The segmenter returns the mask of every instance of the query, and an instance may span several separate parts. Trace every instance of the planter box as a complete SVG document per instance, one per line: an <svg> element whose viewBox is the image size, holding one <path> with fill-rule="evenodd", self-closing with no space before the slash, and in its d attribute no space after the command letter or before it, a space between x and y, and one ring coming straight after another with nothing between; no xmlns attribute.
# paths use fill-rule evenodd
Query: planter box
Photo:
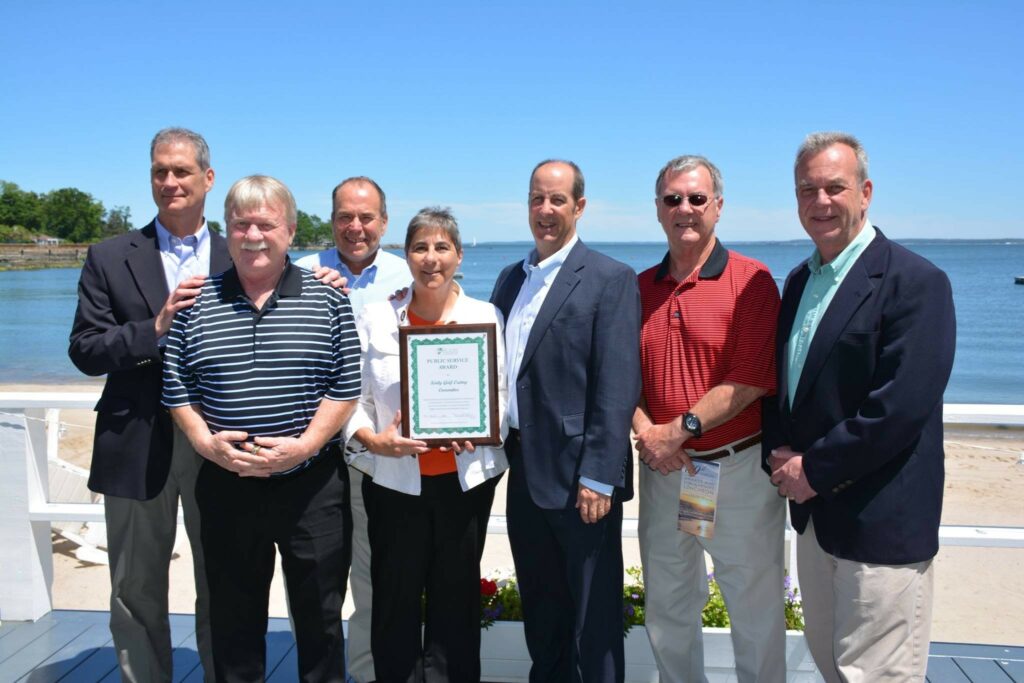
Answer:
<svg viewBox="0 0 1024 683"><path fill-rule="evenodd" d="M530 663L521 622L497 622L482 632L481 651L482 679L492 683L525 683L528 679ZM710 683L735 681L733 652L729 629L704 628L705 672ZM658 673L645 628L633 627L627 635L625 643L626 683L658 683ZM821 680L810 656L801 632L788 631L786 640L788 681L801 683Z"/></svg>

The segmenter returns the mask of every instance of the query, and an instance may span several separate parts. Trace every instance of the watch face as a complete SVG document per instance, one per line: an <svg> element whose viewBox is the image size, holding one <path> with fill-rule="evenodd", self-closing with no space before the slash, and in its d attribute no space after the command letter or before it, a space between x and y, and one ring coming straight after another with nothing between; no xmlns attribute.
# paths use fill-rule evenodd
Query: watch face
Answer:
<svg viewBox="0 0 1024 683"><path fill-rule="evenodd" d="M698 418L694 415L690 414L685 417L685 426L687 430L696 433L700 428L700 424Z"/></svg>

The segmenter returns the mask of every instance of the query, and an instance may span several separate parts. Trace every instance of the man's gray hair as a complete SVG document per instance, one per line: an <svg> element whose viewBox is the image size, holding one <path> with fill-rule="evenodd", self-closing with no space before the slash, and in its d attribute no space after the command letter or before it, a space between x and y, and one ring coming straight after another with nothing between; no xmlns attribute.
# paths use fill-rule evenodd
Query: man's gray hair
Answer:
<svg viewBox="0 0 1024 683"><path fill-rule="evenodd" d="M230 226L232 213L240 213L274 203L283 204L285 211L285 217L289 226L295 226L297 218L297 212L295 200L290 190L280 181L269 176L261 175L252 175L241 179L232 185L227 194L224 205L225 223Z"/></svg>
<svg viewBox="0 0 1024 683"><path fill-rule="evenodd" d="M539 162L534 168L530 176L530 183L532 187L532 181L537 171L545 165L558 163L566 165L570 167L574 174L573 182L571 190L574 202L578 202L584 196L585 188L585 183L583 173L577 164L569 160L551 158Z"/></svg>
<svg viewBox="0 0 1024 683"><path fill-rule="evenodd" d="M332 191L332 209L331 216L333 221L337 197L337 193L346 185L353 183L360 183L372 186L377 192L379 199L381 217L387 218L386 198L383 189L371 178L364 176L356 176L347 178L339 183Z"/></svg>
<svg viewBox="0 0 1024 683"><path fill-rule="evenodd" d="M794 174L803 160L837 144L842 144L848 146L854 151L857 161L857 170L858 180L861 185L868 179L868 155L859 140L851 134L838 131L811 132L804 140L797 153L794 165Z"/></svg>
<svg viewBox="0 0 1024 683"><path fill-rule="evenodd" d="M458 224L450 209L446 207L433 206L421 209L410 221L405 238L404 250L408 254L416 234L420 230L426 228L437 229L443 231L451 241L457 252L461 253L463 249Z"/></svg>
<svg viewBox="0 0 1024 683"><path fill-rule="evenodd" d="M713 184L713 192L716 197L723 197L724 185L722 176L718 168L708 159L699 155L683 155L670 160L660 171L656 180L656 196L661 197L666 177L671 174L690 171L703 166L710 174Z"/></svg>
<svg viewBox="0 0 1024 683"><path fill-rule="evenodd" d="M150 155L152 161L157 145L169 144L180 142L188 143L192 145L195 155L195 159L200 169L204 171L210 168L210 151L207 143L201 135L191 130L180 127L168 127L157 132L151 143Z"/></svg>

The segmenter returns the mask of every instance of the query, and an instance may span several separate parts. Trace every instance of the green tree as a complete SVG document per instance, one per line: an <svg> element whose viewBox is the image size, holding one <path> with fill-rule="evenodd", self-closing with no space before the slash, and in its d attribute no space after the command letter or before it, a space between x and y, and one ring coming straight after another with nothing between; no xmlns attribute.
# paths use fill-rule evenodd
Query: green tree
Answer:
<svg viewBox="0 0 1024 683"><path fill-rule="evenodd" d="M294 242L297 246L316 246L333 240L331 224L324 221L315 215L311 215L299 210L297 214L297 224Z"/></svg>
<svg viewBox="0 0 1024 683"><path fill-rule="evenodd" d="M223 234L222 226L220 222L215 220L207 220L207 226L210 231L216 234L221 235Z"/></svg>
<svg viewBox="0 0 1024 683"><path fill-rule="evenodd" d="M44 194L42 210L43 218L43 230L49 234L73 242L81 243L95 241L103 235L104 227L104 208L101 202L94 200L91 195L75 188L63 188Z"/></svg>
<svg viewBox="0 0 1024 683"><path fill-rule="evenodd" d="M126 206L113 207L108 211L104 222L103 233L103 237L110 237L126 233L133 229L133 226L130 219L130 208Z"/></svg>
<svg viewBox="0 0 1024 683"><path fill-rule="evenodd" d="M0 180L0 224L11 226L20 226L35 233L42 229L42 206L40 197L35 193L21 190L15 183Z"/></svg>
<svg viewBox="0 0 1024 683"><path fill-rule="evenodd" d="M0 224L0 243L31 243L34 234L30 232L25 228L21 226L9 226Z"/></svg>

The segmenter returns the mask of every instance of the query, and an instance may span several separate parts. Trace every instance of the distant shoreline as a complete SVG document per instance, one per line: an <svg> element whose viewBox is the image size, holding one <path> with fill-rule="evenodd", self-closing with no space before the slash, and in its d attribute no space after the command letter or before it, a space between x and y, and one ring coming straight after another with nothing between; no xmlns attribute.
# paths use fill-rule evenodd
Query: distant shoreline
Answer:
<svg viewBox="0 0 1024 683"><path fill-rule="evenodd" d="M0 272L51 269L79 268L83 265L89 244L66 244L43 246L32 244L0 244ZM1001 237L961 239L933 238L897 238L897 241L908 245L923 244L994 244L1019 246L1024 245L1024 238L999 238ZM727 246L760 245L806 245L811 250L811 242L807 238L786 240L726 240ZM525 250L533 243L527 240L480 242L476 245L467 244L464 248L522 245ZM662 245L663 241L629 241L623 242L589 241L595 247L625 245L647 246ZM319 251L326 247L316 245L292 246L291 251ZM390 243L382 245L384 249L401 253L404 248L404 244Z"/></svg>

